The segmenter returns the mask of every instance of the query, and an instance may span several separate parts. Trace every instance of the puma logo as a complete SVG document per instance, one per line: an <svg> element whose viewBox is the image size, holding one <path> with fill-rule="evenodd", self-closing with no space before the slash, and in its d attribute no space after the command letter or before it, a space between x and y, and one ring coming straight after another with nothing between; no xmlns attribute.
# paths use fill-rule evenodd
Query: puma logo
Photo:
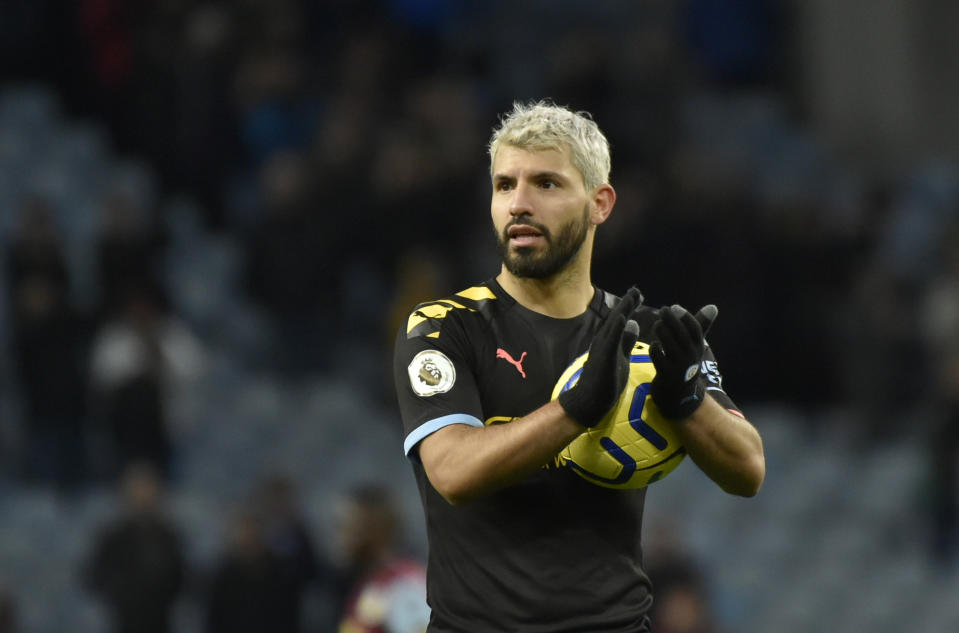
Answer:
<svg viewBox="0 0 959 633"><path fill-rule="evenodd" d="M522 362L527 354L526 350L523 352L518 360L514 359L508 352L501 348L496 349L496 358L500 358L505 360L516 368L524 380L526 378L526 374L522 366Z"/></svg>

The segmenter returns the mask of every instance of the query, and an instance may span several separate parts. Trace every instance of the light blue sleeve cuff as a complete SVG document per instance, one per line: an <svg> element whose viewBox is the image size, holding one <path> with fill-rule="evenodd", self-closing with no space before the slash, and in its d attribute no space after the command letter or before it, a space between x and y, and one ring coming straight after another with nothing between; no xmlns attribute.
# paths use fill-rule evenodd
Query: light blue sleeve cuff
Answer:
<svg viewBox="0 0 959 633"><path fill-rule="evenodd" d="M404 452L408 457L411 450L424 438L442 428L454 424L465 424L480 428L484 427L483 422L474 416L466 414L450 414L424 423L412 431L406 438L404 442Z"/></svg>

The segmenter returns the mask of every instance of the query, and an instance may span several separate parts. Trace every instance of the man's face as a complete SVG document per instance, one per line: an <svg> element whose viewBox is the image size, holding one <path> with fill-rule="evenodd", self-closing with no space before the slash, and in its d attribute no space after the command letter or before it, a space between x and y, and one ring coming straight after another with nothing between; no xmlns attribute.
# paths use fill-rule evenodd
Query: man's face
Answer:
<svg viewBox="0 0 959 633"><path fill-rule="evenodd" d="M506 269L516 277L542 279L551 277L565 268L578 254L590 230L590 202L580 173L571 163L568 150L529 151L508 145L499 149L493 167L491 213L498 246Z"/></svg>

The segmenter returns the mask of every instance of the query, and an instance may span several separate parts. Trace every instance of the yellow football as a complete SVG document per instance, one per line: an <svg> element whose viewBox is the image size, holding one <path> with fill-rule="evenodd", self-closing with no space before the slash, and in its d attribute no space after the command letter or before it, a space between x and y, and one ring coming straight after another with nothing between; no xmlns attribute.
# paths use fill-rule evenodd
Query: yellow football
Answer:
<svg viewBox="0 0 959 633"><path fill-rule="evenodd" d="M626 387L612 410L596 425L588 428L560 452L560 459L565 465L590 482L607 488L630 489L642 488L663 478L675 469L686 455L685 450L670 421L663 417L649 394L655 371L646 343L636 343L631 353L630 372ZM576 359L561 375L552 393L552 400L576 384L588 356L588 352Z"/></svg>

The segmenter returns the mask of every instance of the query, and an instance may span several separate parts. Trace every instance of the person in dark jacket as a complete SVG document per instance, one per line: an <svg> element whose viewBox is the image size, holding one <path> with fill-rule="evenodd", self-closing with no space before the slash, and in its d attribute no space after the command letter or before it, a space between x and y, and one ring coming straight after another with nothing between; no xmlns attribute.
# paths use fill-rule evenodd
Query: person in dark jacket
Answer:
<svg viewBox="0 0 959 633"><path fill-rule="evenodd" d="M186 558L178 530L164 514L161 498L161 481L153 466L136 462L125 471L121 482L125 507L123 514L108 525L97 536L87 571L87 583L106 605L112 617L112 630L116 633L170 633L171 617L176 602L182 591L187 574Z"/></svg>

